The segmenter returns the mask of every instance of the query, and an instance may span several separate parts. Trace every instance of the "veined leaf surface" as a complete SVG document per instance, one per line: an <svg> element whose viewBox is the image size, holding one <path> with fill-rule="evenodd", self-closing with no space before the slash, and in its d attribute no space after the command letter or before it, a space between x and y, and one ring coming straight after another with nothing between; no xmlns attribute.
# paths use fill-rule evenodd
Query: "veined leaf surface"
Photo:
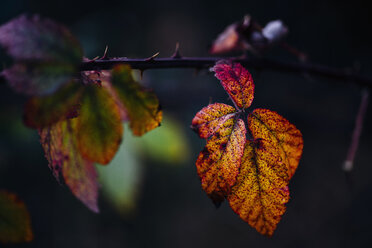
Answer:
<svg viewBox="0 0 372 248"><path fill-rule="evenodd" d="M162 113L157 96L151 91L145 88L135 81L131 73L132 73L130 67L126 65L119 65L114 68L112 74L112 84L122 102L130 121L130 127L134 135L141 136L147 132L159 126L162 119Z"/></svg>
<svg viewBox="0 0 372 248"><path fill-rule="evenodd" d="M202 187L217 205L227 198L232 209L245 221L262 234L271 236L285 211L285 205L289 199L289 191L288 187L289 181L295 172L302 154L303 144L301 132L287 120L275 112L265 109L257 109L251 112L246 110L253 102L254 86L252 78L249 72L239 64L226 61L220 61L212 69L233 102L236 108L226 104L218 103L211 104L197 113L192 122L192 127L201 138L207 139L207 143L196 162L197 171L201 179Z"/></svg>
<svg viewBox="0 0 372 248"><path fill-rule="evenodd" d="M87 85L82 100L82 105L80 109L80 114L78 120L77 132L78 140L78 147L83 157L91 161L102 164L106 164L110 162L116 153L122 140L123 132L121 121L120 111L114 100L106 89L97 85Z"/></svg>
<svg viewBox="0 0 372 248"><path fill-rule="evenodd" d="M252 141L247 141L242 159L240 171L236 183L228 196L228 200L232 209L245 221L255 228L259 233L270 236L272 235L286 208L285 205L289 199L288 180L287 169L283 164L280 157L279 148L275 146L263 139Z"/></svg>
<svg viewBox="0 0 372 248"><path fill-rule="evenodd" d="M97 174L93 162L85 159L81 156L78 147L77 132L78 118L74 118L63 121L57 123L52 126L44 128L39 130L40 140L50 167L57 179L62 176L66 184L75 196L80 200L90 209L94 212L98 212L99 211L97 203L98 193Z"/></svg>
<svg viewBox="0 0 372 248"><path fill-rule="evenodd" d="M255 109L248 117L248 126L254 139L263 139L270 143L274 146L279 148L282 165L286 167L288 171L289 179L293 176L297 168L302 154L303 144L302 134L296 127L283 117L273 111L265 109Z"/></svg>
<svg viewBox="0 0 372 248"><path fill-rule="evenodd" d="M219 61L211 70L215 72L215 76L220 80L222 85L225 90L229 95L231 99L234 103L236 107L240 109L244 109L249 107L253 101L254 95L254 87L253 80L251 75L242 65L238 63L234 63L227 61Z"/></svg>
<svg viewBox="0 0 372 248"><path fill-rule="evenodd" d="M211 136L202 152L200 152L196 165L198 174L201 179L202 187L215 204L219 205L230 191L231 187L235 184L236 177L239 172L240 162L244 147L246 130L243 120L242 120L232 113L234 109L230 106L223 104L216 103L210 105L199 112L193 120L193 128L199 133L201 137L207 138Z"/></svg>

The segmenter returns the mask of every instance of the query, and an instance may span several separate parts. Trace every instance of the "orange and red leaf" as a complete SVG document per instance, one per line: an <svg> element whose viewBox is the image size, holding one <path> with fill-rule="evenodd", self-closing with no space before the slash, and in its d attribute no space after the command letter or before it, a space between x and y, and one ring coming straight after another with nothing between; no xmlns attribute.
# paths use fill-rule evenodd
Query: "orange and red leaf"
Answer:
<svg viewBox="0 0 372 248"><path fill-rule="evenodd" d="M240 171L235 184L227 198L232 209L245 221L257 230L260 234L271 236L286 209L285 204L289 199L288 183L289 179L287 174L287 170L281 161L280 155L277 147L264 140L259 139L254 141L247 141L242 159Z"/></svg>
<svg viewBox="0 0 372 248"><path fill-rule="evenodd" d="M283 117L277 113L273 111L265 109L255 109L248 117L248 127L254 139L263 139L269 142L274 146L278 147L280 152L280 157L282 161L282 165L287 167L289 179L293 176L296 170L302 155L303 143L302 134L296 127Z"/></svg>
<svg viewBox="0 0 372 248"><path fill-rule="evenodd" d="M230 25L220 34L219 34L217 38L213 43L211 47L209 52L212 54L219 54L231 52L237 50L241 50L242 48L242 44L239 32L238 31L238 25L239 24L235 23Z"/></svg>
<svg viewBox="0 0 372 248"><path fill-rule="evenodd" d="M215 76L220 80L222 85L226 92L227 92L237 108L241 109L245 109L249 107L253 101L254 95L254 85L252 77L250 73L240 64L227 61L219 61L211 70L215 72Z"/></svg>
<svg viewBox="0 0 372 248"><path fill-rule="evenodd" d="M196 162L197 171L201 179L202 187L215 203L220 204L226 197L234 212L263 235L271 236L285 211L289 196L288 184L296 169L302 154L303 144L301 132L292 124L274 111L263 109L257 109L249 113L245 123L246 108L250 106L253 100L254 86L251 74L238 63L220 61L212 69L233 102L236 108L220 103L210 104L197 113L192 122L192 127L200 137L208 141L204 149L200 154Z"/></svg>
<svg viewBox="0 0 372 248"><path fill-rule="evenodd" d="M229 105L224 104L220 103L211 104L204 108L196 114L192 121L192 127L198 134L200 138L206 139L215 134L215 133L223 124L227 120L233 117L236 113L236 109Z"/></svg>
<svg viewBox="0 0 372 248"><path fill-rule="evenodd" d="M231 187L235 184L236 177L239 172L240 162L243 151L246 138L246 129L243 121L233 112L233 108L228 105L216 103L210 105L199 112L195 117L193 121L193 128L199 133L201 137L206 138L210 137L204 149L200 153L196 163L197 171L200 178L204 190L216 205L220 204L224 199L226 195L230 192Z"/></svg>

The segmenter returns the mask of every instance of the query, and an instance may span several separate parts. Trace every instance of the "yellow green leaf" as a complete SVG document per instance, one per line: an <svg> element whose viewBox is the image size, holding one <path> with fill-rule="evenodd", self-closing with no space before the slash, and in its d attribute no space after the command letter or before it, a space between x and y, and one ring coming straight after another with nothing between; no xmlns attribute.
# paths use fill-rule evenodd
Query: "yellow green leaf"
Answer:
<svg viewBox="0 0 372 248"><path fill-rule="evenodd" d="M157 96L151 91L145 88L133 79L132 73L130 67L127 65L119 65L114 68L112 74L112 84L117 93L117 94L123 105L129 118L130 123L130 127L134 135L140 136L160 125L162 118L162 113Z"/></svg>
<svg viewBox="0 0 372 248"><path fill-rule="evenodd" d="M78 120L77 132L78 138L78 148L84 158L101 164L106 164L110 162L116 153L122 140L123 132L119 107L106 89L97 85L87 85L82 100L82 105L80 109L80 114Z"/></svg>
<svg viewBox="0 0 372 248"><path fill-rule="evenodd" d="M239 172L240 164L246 138L246 129L243 120L239 118L235 115L231 115L231 107L227 105L217 103L210 105L199 112L193 120L195 130L201 129L206 130L198 133L209 133L213 134L207 143L204 149L200 153L196 162L197 171L201 181L202 187L215 204L219 205L230 191L231 187L235 184L236 178ZM209 123L214 120L221 122L214 125L197 125L197 123ZM205 117L205 121L200 121L200 117ZM211 117L214 112L213 118ZM226 113L226 115L221 114Z"/></svg>
<svg viewBox="0 0 372 248"><path fill-rule="evenodd" d="M25 106L24 113L24 121L26 125L32 128L42 128L53 124L59 121L69 118L77 116L79 108L79 102L83 88L80 84L75 82L70 82L72 83L67 84L62 87L56 92L51 95L45 96L35 97L31 97L28 101Z"/></svg>
<svg viewBox="0 0 372 248"><path fill-rule="evenodd" d="M28 242L32 241L33 237L31 226L31 222L29 213L26 208L25 204L14 194L0 189L0 243L15 243Z"/></svg>
<svg viewBox="0 0 372 248"><path fill-rule="evenodd" d="M192 128L197 131L200 138L206 139L215 134L215 133L221 126L227 120L231 118L235 115L236 109L232 106L220 103L214 103L204 108L196 114L192 121Z"/></svg>
<svg viewBox="0 0 372 248"><path fill-rule="evenodd" d="M263 139L269 142L274 146L278 147L280 152L280 157L284 166L287 168L289 177L290 178L294 175L302 155L303 143L302 134L296 127L283 117L277 113L273 111L265 109L255 109L248 117L248 127L254 139Z"/></svg>
<svg viewBox="0 0 372 248"><path fill-rule="evenodd" d="M289 199L287 167L283 166L278 147L263 139L252 141L247 141L242 159L240 171L235 184L227 198L232 209L245 221L257 230L260 234L271 236L286 209L285 204Z"/></svg>
<svg viewBox="0 0 372 248"><path fill-rule="evenodd" d="M80 200L90 209L94 212L98 212L99 211L97 203L98 191L97 174L93 162L85 159L81 156L78 147L78 142L76 138L78 133L77 125L79 117L59 122L49 127L39 130L40 140L50 167L57 179L62 176L66 184L75 196Z"/></svg>

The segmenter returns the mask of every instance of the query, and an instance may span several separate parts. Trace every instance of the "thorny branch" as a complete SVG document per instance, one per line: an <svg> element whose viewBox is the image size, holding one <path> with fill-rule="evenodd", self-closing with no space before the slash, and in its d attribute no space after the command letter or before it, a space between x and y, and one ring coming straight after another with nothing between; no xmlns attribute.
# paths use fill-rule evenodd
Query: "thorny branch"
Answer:
<svg viewBox="0 0 372 248"><path fill-rule="evenodd" d="M361 75L350 69L343 69L322 65L305 62L286 62L277 60L254 57L244 58L208 57L182 57L178 55L167 58L157 58L153 56L149 58L128 58L124 57L116 58L112 58L104 57L97 59L82 62L80 69L82 71L97 70L108 70L119 64L129 64L134 69L138 69L142 71L150 69L190 68L199 70L203 69L207 69L213 66L217 61L229 59L240 63L246 67L261 70L269 70L281 72L305 74L324 77L330 79L352 83L368 88L372 88L372 77ZM4 79L0 73L0 84L4 83Z"/></svg>
<svg viewBox="0 0 372 248"><path fill-rule="evenodd" d="M230 59L247 67L262 70L269 70L281 72L298 73L304 73L328 78L357 84L364 87L372 88L372 77L364 76L347 69L341 69L323 65L299 62L286 62L275 60L255 57L243 58L232 58L210 57L180 57L174 56L169 58L157 58L153 57L142 59L135 59L123 57L119 58L106 58L83 62L80 68L82 71L93 70L106 70L111 69L118 64L129 64L134 69L138 69L143 71L149 69L185 68L204 69L211 67L219 60L224 59Z"/></svg>

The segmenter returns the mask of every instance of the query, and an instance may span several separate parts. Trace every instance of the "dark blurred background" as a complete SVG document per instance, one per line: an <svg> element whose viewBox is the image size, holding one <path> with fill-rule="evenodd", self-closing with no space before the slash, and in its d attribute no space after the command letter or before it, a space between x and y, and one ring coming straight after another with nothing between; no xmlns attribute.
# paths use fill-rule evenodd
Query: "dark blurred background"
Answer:
<svg viewBox="0 0 372 248"><path fill-rule="evenodd" d="M297 171L290 184L291 198L286 211L272 239L262 236L236 216L226 203L217 210L201 188L194 164L199 152L205 144L188 128L195 113L212 100L228 103L227 95L214 77L206 72L197 73L189 69L145 71L142 82L153 88L160 98L167 119L156 133L145 135L144 142L130 136L129 128L125 133L124 143L112 166L100 168L102 189L100 193L100 214L94 214L75 198L65 186L60 186L53 177L39 143L36 131L24 127L22 123L22 108L25 98L12 92L5 84L0 84L0 187L17 193L25 202L31 214L35 238L32 243L8 247L111 247L358 247L372 246L372 152L371 107L367 112L354 170L348 175L341 169L349 146L362 90L353 84L330 80L313 76L251 70L256 86L254 107L262 107L277 111L292 122L302 131L304 139L304 153ZM4 23L22 13L36 13L53 19L68 26L82 43L87 57L92 58L103 53L105 46L109 46L108 56L147 57L159 52L161 57L171 56L176 42L180 43L181 53L186 56L207 56L208 45L228 24L240 20L245 14L250 14L263 24L274 19L282 19L289 27L288 43L308 54L309 61L342 68L360 65L360 73L371 76L372 56L372 38L370 34L372 19L369 1L286 0L172 1L167 0L145 1L93 1L80 2L75 0L53 1L12 0L0 2L0 23ZM295 61L294 57L279 49L273 49L269 55L278 59ZM8 61L2 51L0 61ZM154 153L151 144L160 145Z"/></svg>

